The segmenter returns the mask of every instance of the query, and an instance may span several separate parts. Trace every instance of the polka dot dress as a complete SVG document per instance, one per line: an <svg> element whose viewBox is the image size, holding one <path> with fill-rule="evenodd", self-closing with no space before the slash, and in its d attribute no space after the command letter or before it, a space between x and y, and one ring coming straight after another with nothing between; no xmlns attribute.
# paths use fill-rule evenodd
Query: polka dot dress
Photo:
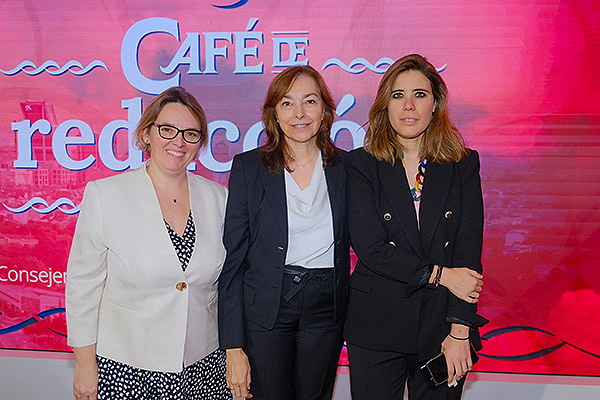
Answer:
<svg viewBox="0 0 600 400"><path fill-rule="evenodd" d="M98 392L98 400L219 400L232 399L231 392L227 389L225 375L226 362L224 350L217 350L193 364L186 367L180 373L144 370L109 359L97 355L99 377ZM196 237L194 222L190 211L184 234L180 237L165 221L165 225L184 271L187 267L193 251Z"/></svg>
<svg viewBox="0 0 600 400"><path fill-rule="evenodd" d="M225 373L225 353L221 350L217 350L195 363L185 368L180 373L144 370L103 357L97 356L99 377L98 394L98 400L231 400L232 396L226 386Z"/></svg>
<svg viewBox="0 0 600 400"><path fill-rule="evenodd" d="M169 225L165 219L164 222L169 234L171 240L182 266L184 272L187 268L188 264L194 249L196 235L194 221L190 210L183 236L179 236Z"/></svg>

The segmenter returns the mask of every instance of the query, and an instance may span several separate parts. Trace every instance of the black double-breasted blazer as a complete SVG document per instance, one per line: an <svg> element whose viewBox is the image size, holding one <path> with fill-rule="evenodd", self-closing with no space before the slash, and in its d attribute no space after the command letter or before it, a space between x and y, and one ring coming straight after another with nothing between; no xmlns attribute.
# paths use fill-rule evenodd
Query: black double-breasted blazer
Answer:
<svg viewBox="0 0 600 400"><path fill-rule="evenodd" d="M288 222L284 172L270 173L262 162L260 148L234 156L229 182L229 195L227 204L223 239L227 255L219 281L219 306L218 310L220 347L224 349L246 346L245 329L245 320L269 329L274 326L282 294L282 284L288 244ZM336 321L345 316L347 303L347 285L350 267L349 254L349 240L346 209L346 180L343 162L339 161L325 169L325 174L332 213L334 236L334 263L335 283L334 296Z"/></svg>
<svg viewBox="0 0 600 400"><path fill-rule="evenodd" d="M451 322L465 322L473 327L470 337L476 348L482 348L477 328L488 321L477 314L477 306L460 300L445 288L421 284L430 264L437 264L452 267L467 267L482 273L481 257L483 230L483 206L478 153L473 151L461 161L441 164L427 163L418 220L403 166L399 159L394 165L378 160L361 148L349 153L346 158L349 226L352 245L359 260L350 280L350 296L344 336L349 343L374 350L417 353L422 361L439 354L441 343L449 332Z"/></svg>

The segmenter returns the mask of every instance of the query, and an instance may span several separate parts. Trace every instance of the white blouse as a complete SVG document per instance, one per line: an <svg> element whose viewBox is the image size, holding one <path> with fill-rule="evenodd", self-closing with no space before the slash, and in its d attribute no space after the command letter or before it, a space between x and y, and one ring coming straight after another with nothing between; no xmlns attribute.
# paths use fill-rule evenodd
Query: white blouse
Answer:
<svg viewBox="0 0 600 400"><path fill-rule="evenodd" d="M324 169L322 165L322 158L320 152L316 160L309 186L302 191L289 172L284 170L287 205L288 227L288 245L286 257L286 265L295 265L307 268L333 268L334 262L334 240L332 215Z"/></svg>

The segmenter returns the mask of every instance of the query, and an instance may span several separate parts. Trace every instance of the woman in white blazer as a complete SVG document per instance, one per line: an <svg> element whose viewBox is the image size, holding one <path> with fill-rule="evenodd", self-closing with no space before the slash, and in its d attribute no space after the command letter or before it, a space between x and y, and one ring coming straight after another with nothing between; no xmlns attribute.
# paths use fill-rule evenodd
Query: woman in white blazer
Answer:
<svg viewBox="0 0 600 400"><path fill-rule="evenodd" d="M221 241L227 189L187 171L187 167L206 143L207 118L197 100L180 86L164 91L150 103L142 116L135 133L137 144L150 158L141 168L111 177L91 182L86 186L68 263L66 291L68 342L75 350L75 372L73 394L78 399L231 399L225 380L225 355L219 350L216 315L218 278L225 258L225 251Z"/></svg>

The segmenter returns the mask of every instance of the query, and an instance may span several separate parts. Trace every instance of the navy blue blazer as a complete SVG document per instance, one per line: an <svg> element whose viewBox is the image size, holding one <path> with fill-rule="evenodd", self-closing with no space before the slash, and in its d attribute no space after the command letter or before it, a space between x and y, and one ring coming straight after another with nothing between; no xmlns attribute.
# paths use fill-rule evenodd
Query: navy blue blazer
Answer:
<svg viewBox="0 0 600 400"><path fill-rule="evenodd" d="M270 173L261 161L261 148L235 155L229 179L229 195L226 210L223 241L227 252L227 256L219 279L218 312L219 340L221 349L242 347L246 345L245 320L268 329L274 327L282 295L282 285L288 242L288 224L284 172ZM335 320L345 317L347 302L347 287L350 265L346 202L346 177L343 162L337 162L324 169L332 213L334 234Z"/></svg>
<svg viewBox="0 0 600 400"><path fill-rule="evenodd" d="M353 248L359 260L350 280L349 301L344 337L350 343L374 350L418 353L421 361L439 354L441 343L450 330L449 321L463 321L474 327L482 326L488 321L477 314L477 305L461 301L444 287L419 286L428 265L435 264L453 267L468 267L482 273L481 257L483 234L483 206L479 167L479 155L473 150L469 156L457 163L427 164L417 226L416 213L403 166L400 160L393 165L376 159L361 148L349 153L345 161L348 178L348 205L349 227ZM471 339L477 349L482 348L478 330L471 331Z"/></svg>

